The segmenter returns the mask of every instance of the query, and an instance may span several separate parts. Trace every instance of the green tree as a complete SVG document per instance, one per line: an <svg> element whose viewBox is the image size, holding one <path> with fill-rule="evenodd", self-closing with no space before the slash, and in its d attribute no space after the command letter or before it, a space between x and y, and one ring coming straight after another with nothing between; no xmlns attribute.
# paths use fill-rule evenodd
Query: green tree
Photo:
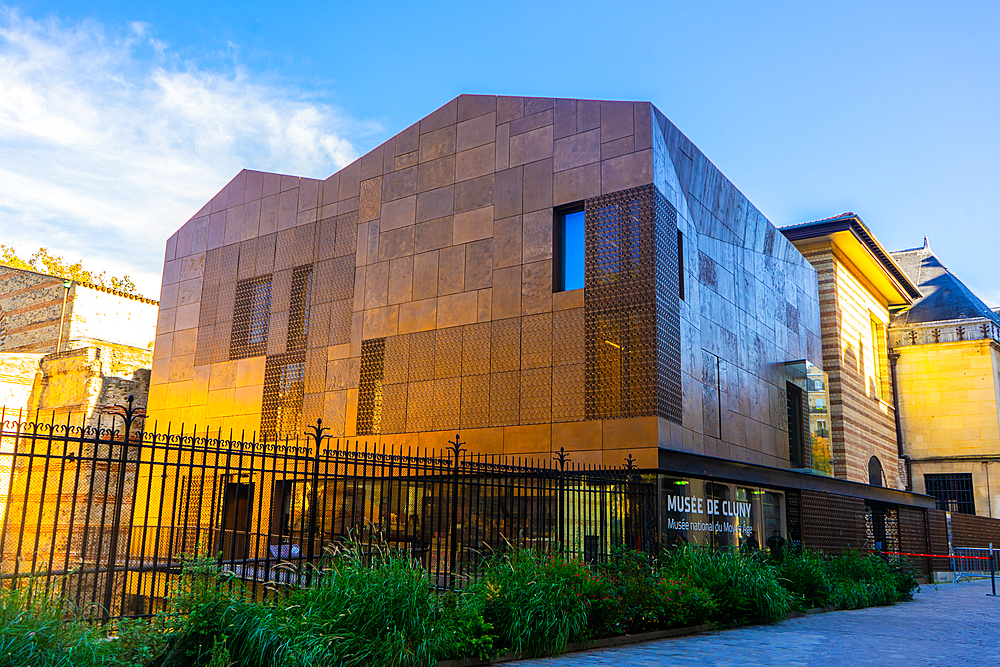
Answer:
<svg viewBox="0 0 1000 667"><path fill-rule="evenodd" d="M68 262L61 256L51 254L46 248L41 247L26 260L19 256L13 247L0 244L0 263L15 268L40 272L72 280L78 282L87 283L111 289L135 296L142 296L128 274L121 277L113 276L108 277L106 272L94 273L85 269L81 260L72 263Z"/></svg>

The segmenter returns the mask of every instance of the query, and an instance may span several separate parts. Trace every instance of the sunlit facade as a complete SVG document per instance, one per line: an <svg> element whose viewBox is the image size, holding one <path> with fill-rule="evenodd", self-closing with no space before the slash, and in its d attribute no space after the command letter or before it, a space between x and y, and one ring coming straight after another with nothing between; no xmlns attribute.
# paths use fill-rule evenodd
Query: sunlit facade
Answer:
<svg viewBox="0 0 1000 667"><path fill-rule="evenodd" d="M665 504L677 488L735 506L758 492L783 508L785 488L828 488L837 452L824 359L817 271L669 120L649 103L461 95L325 180L243 171L168 240L151 383L150 417L174 429L222 429L269 439L294 438L321 417L332 437L440 450L458 432L471 450L545 462L562 450L577 464L621 465L628 458L640 468L692 481L681 486L659 476ZM722 529L681 535L688 541L740 540L741 532ZM763 530L764 505L754 500L752 522ZM795 533L781 517L778 530Z"/></svg>

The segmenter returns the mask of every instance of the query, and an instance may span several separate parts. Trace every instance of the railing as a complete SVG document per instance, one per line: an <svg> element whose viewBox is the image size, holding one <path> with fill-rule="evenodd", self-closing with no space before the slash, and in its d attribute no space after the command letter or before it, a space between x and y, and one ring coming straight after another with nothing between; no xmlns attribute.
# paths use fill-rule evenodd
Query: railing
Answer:
<svg viewBox="0 0 1000 667"><path fill-rule="evenodd" d="M991 548L972 548L954 547L951 560L955 583L964 578L968 580L972 577L982 578L994 576L996 568L996 552Z"/></svg>
<svg viewBox="0 0 1000 667"><path fill-rule="evenodd" d="M357 543L364 552L392 547L420 561L440 588L452 588L474 579L484 556L515 546L565 550L587 559L604 558L617 546L652 550L656 548L656 483L628 462L619 468L577 465L563 450L550 460L526 460L472 453L457 434L446 449L404 448L331 438L320 421L301 439L275 442L226 438L219 432L144 432L137 427L138 412L129 405L91 428L66 423L32 423L0 412L0 584L15 587L32 578L54 584L94 620L151 614L161 609L186 557L209 557L245 581L255 595L269 594L285 585L309 585L315 568L346 541Z"/></svg>

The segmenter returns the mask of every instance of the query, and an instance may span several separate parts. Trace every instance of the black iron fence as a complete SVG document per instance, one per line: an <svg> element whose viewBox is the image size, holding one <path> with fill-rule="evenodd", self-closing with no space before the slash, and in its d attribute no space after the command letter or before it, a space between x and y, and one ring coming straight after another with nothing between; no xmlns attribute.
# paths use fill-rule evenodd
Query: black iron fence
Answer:
<svg viewBox="0 0 1000 667"><path fill-rule="evenodd" d="M476 453L457 436L441 451L331 438L320 421L300 439L274 442L225 438L219 433L142 431L139 413L128 406L87 425L75 425L72 417L46 423L24 420L22 414L0 413L0 516L0 582L9 587L40 580L57 587L93 619L152 614L162 608L185 557L211 557L261 596L289 585L309 585L315 565L347 540L372 553L388 548L404 551L423 565L439 588L458 587L475 577L483 557L513 547L565 550L587 560L605 558L614 548L657 549L656 477L642 475L628 459L620 468L580 465L560 450L551 460L528 460Z"/></svg>

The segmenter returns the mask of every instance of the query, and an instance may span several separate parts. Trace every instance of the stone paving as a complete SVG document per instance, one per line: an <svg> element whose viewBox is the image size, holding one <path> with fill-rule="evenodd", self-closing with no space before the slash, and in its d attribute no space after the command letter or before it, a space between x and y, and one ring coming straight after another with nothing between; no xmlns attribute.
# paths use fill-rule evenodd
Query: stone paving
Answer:
<svg viewBox="0 0 1000 667"><path fill-rule="evenodd" d="M787 620L774 626L754 626L661 640L614 648L600 649L545 659L520 661L517 667L567 667L696 665L706 667L759 665L804 666L918 666L986 665L1000 662L1000 598L989 597L991 583L987 580L923 587L913 601L892 606L820 614Z"/></svg>

